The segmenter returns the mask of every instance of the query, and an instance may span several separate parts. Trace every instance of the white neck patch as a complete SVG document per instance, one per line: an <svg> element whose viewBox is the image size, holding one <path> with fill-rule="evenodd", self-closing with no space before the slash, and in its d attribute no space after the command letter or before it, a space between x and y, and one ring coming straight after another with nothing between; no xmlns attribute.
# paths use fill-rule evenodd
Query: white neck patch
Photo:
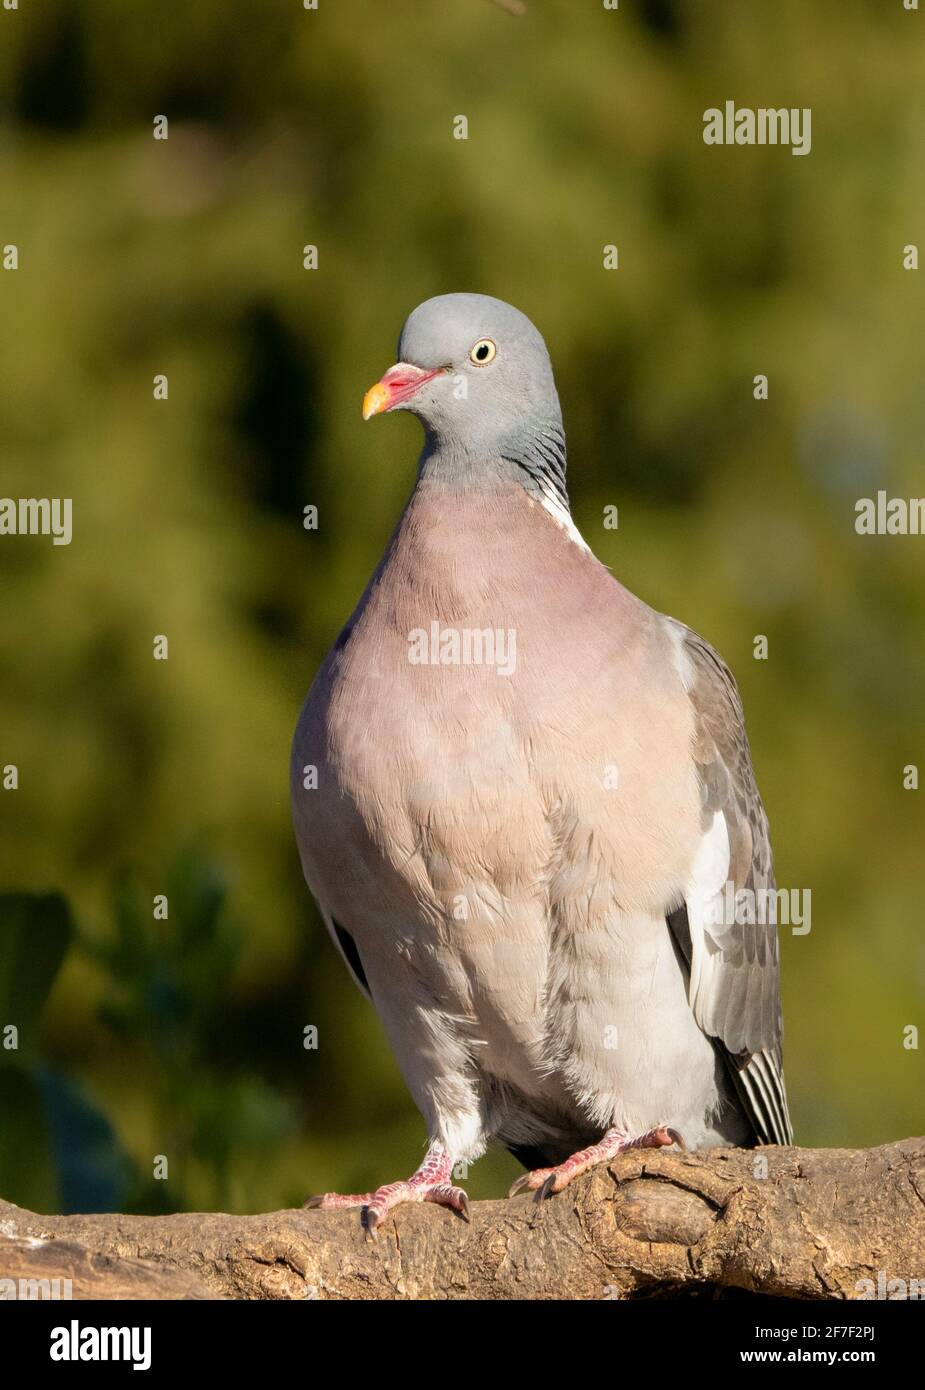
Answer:
<svg viewBox="0 0 925 1390"><path fill-rule="evenodd" d="M551 489L543 488L539 501L543 508L548 512L574 543L584 550L590 552L590 548L582 536L574 522L569 511Z"/></svg>

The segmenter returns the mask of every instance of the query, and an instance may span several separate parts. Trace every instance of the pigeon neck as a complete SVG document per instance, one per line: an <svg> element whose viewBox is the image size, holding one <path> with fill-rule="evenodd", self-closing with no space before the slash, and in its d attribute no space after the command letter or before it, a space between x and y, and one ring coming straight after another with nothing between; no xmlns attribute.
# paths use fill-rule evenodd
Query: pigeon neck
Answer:
<svg viewBox="0 0 925 1390"><path fill-rule="evenodd" d="M491 440L473 440L425 429L425 446L419 465L419 477L450 482L458 486L469 484L485 486L495 481L502 484L516 481L538 500L553 503L567 515L570 510L566 481L566 443L561 420L552 420L519 427L516 434Z"/></svg>
<svg viewBox="0 0 925 1390"><path fill-rule="evenodd" d="M528 493L560 519L570 519L570 506L566 482L566 442L561 422L551 422L519 432L515 439L502 444L500 454L503 461L517 470L515 474Z"/></svg>
<svg viewBox="0 0 925 1390"><path fill-rule="evenodd" d="M572 520L566 482L566 443L560 418L520 427L515 435L475 449L471 443L426 431L426 445L419 464L419 480L443 482L455 488L519 485L553 517L582 548L587 548Z"/></svg>

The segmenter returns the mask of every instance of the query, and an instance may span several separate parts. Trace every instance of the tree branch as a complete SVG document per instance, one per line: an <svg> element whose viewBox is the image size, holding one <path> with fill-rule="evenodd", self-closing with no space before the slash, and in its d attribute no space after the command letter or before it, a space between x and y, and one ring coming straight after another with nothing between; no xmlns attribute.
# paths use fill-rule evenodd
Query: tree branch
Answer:
<svg viewBox="0 0 925 1390"><path fill-rule="evenodd" d="M184 1214L162 1217L110 1215L40 1216L0 1201L0 1279L70 1277L75 1298L210 1297L281 1299L584 1299L729 1295L732 1291L817 1299L856 1299L859 1280L925 1280L925 1139L910 1139L868 1150L794 1149L629 1152L538 1206L529 1195L509 1201L473 1202L471 1225L432 1204L401 1207L372 1241L355 1212L283 1211L264 1215Z"/></svg>

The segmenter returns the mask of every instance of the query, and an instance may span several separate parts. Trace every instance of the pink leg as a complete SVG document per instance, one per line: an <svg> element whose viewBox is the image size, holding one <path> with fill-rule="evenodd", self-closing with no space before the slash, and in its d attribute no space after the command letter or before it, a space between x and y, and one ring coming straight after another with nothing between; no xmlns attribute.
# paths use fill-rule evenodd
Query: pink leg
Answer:
<svg viewBox="0 0 925 1390"><path fill-rule="evenodd" d="M675 1144L682 1148L686 1146L677 1130L660 1125L633 1139L622 1131L613 1128L607 1131L599 1142L574 1154L558 1166L530 1171L514 1182L508 1195L512 1197L525 1190L535 1191L537 1202L559 1192L573 1179L597 1164L607 1161L619 1153L638 1148L659 1147Z"/></svg>
<svg viewBox="0 0 925 1390"><path fill-rule="evenodd" d="M456 1211L467 1221L469 1220L469 1200L464 1190L451 1184L453 1160L440 1146L432 1144L419 1168L408 1180L383 1185L374 1192L360 1195L345 1195L330 1193L312 1197L303 1205L307 1208L330 1210L361 1207L365 1209L365 1225L375 1238L379 1226L390 1209L406 1202L430 1202L447 1206Z"/></svg>

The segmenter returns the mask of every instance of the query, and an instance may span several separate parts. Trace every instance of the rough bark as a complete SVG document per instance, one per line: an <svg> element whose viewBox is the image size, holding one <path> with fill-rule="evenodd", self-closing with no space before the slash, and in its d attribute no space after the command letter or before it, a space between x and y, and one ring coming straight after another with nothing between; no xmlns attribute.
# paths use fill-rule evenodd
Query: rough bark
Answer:
<svg viewBox="0 0 925 1390"><path fill-rule="evenodd" d="M925 1139L911 1139L868 1150L639 1151L622 1155L540 1205L528 1194L513 1200L473 1202L471 1224L431 1204L401 1207L373 1241L361 1227L359 1213L288 1210L264 1215L184 1214L162 1217L111 1215L40 1216L0 1201L0 1277L48 1277L52 1269L74 1280L74 1297L213 1297L275 1299L571 1299L780 1296L814 1299L855 1299L859 1279L919 1280L925 1296Z"/></svg>

